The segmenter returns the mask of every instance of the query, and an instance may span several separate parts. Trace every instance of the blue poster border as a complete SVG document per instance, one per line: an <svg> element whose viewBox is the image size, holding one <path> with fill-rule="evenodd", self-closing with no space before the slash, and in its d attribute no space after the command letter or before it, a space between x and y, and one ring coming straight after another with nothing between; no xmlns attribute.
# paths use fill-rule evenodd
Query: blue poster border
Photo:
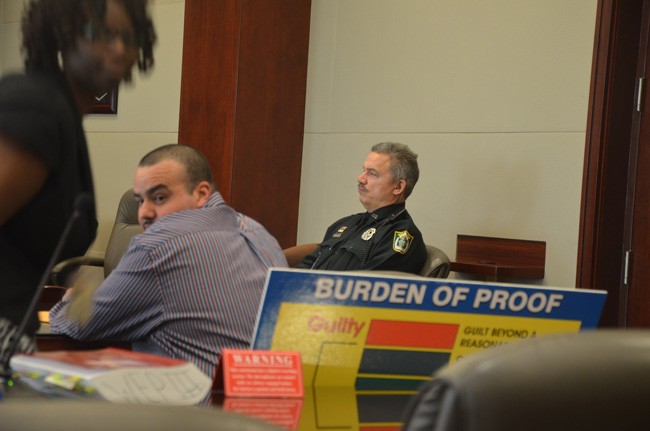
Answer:
<svg viewBox="0 0 650 431"><path fill-rule="evenodd" d="M597 326L605 301L607 292L599 290L589 290L496 283L485 283L465 280L437 279L389 275L380 272L366 273L280 269L269 269L257 318L252 344L252 349L270 349L281 303L293 303L348 306L406 310L416 310L501 316L509 316L581 321L581 329L591 329ZM511 299L514 309L508 306Z"/></svg>

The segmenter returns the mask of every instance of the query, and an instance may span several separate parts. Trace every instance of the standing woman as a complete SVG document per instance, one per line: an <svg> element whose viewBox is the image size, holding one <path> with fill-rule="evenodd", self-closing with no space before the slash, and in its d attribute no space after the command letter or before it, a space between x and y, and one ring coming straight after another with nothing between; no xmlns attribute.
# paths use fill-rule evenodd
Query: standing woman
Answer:
<svg viewBox="0 0 650 431"><path fill-rule="evenodd" d="M156 36L147 8L147 0L32 0L27 4L22 21L23 50L25 73L5 76L0 81L0 358L7 347L30 303L37 286L65 226L73 211L75 199L82 194L93 196L93 182L82 118L88 112L95 97L119 86L122 81L130 82L132 69L136 62L140 71L148 71L153 65L153 48ZM62 252L61 259L84 254L95 237L97 224L93 204L75 223ZM33 336L39 325L34 315L27 329L27 335L20 340L19 351L34 350Z"/></svg>

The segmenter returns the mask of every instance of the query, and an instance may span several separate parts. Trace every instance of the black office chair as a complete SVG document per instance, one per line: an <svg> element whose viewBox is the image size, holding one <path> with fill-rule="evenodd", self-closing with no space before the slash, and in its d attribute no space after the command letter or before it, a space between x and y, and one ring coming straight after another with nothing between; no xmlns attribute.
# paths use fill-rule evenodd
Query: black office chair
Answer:
<svg viewBox="0 0 650 431"><path fill-rule="evenodd" d="M142 232L138 222L138 205L134 198L133 190L129 189L122 196L119 202L114 225L108 241L104 258L100 258L89 256L80 256L67 259L57 264L53 269L50 276L50 284L58 286L65 286L67 278L81 266L88 266L103 267L104 277L107 277L117 265L126 251L132 237Z"/></svg>
<svg viewBox="0 0 650 431"><path fill-rule="evenodd" d="M424 385L405 413L404 430L409 431L519 431L650 430L650 331L601 330L559 335L552 335L520 341L475 353L460 359L435 373L432 380Z"/></svg>

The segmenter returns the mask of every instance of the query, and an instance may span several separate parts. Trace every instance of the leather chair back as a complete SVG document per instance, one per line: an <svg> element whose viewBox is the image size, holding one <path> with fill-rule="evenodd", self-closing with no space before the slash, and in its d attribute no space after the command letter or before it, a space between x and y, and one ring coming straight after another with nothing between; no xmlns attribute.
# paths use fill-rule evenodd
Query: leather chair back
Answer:
<svg viewBox="0 0 650 431"><path fill-rule="evenodd" d="M551 335L519 341L471 354L439 370L421 390L405 413L404 431L521 431L554 431L635 430L650 429L650 416L647 412L650 401L650 331L620 330L596 330L569 334Z"/></svg>
<svg viewBox="0 0 650 431"><path fill-rule="evenodd" d="M420 276L434 278L447 278L450 271L450 259L442 250L430 245L426 245L427 253L427 258L419 274Z"/></svg>
<svg viewBox="0 0 650 431"><path fill-rule="evenodd" d="M122 196L119 202L115 221L107 246L104 259L104 275L106 278L117 265L127 249L131 239L136 235L140 234L142 230L138 222L138 205L133 194L133 189L128 189Z"/></svg>

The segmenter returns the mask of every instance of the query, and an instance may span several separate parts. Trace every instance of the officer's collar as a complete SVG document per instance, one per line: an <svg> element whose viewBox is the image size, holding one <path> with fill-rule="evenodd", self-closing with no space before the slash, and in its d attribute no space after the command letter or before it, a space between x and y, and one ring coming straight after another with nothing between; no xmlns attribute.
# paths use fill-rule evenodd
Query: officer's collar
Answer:
<svg viewBox="0 0 650 431"><path fill-rule="evenodd" d="M389 217L394 216L402 212L405 208L405 202L401 202L383 207L378 209L369 215L375 220L380 220Z"/></svg>

